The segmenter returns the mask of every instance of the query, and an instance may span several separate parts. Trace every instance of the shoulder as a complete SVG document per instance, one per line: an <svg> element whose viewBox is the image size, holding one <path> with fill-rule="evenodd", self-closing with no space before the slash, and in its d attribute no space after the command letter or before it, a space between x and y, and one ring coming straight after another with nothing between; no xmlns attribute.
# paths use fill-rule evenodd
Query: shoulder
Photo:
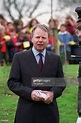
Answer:
<svg viewBox="0 0 81 123"><path fill-rule="evenodd" d="M32 52L32 50L30 49L26 51L23 51L15 53L14 57L22 57L23 58L25 56L29 56Z"/></svg>
<svg viewBox="0 0 81 123"><path fill-rule="evenodd" d="M72 35L67 31L67 35L70 36Z"/></svg>
<svg viewBox="0 0 81 123"><path fill-rule="evenodd" d="M61 57L55 53L47 51L47 53L49 56L50 57L55 59L55 58L59 59Z"/></svg>
<svg viewBox="0 0 81 123"><path fill-rule="evenodd" d="M62 65L62 63L60 55L58 55L54 53L47 51L47 53L48 57L47 57L51 63L52 65L52 63L57 66L58 65L60 65L58 64Z"/></svg>

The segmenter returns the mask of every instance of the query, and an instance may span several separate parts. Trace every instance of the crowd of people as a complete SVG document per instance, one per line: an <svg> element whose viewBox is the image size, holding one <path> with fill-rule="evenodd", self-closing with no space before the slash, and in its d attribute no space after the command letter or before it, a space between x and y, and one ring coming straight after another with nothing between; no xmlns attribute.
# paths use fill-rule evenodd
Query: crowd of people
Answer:
<svg viewBox="0 0 81 123"><path fill-rule="evenodd" d="M7 21L4 17L4 16L0 14L0 66L5 65L9 64L7 63L12 63L13 57L16 52L18 52L22 51L27 50L33 46L31 33L32 31L32 27L37 24L39 24L39 21L35 18L31 19L24 27L24 25L23 21L19 19L17 19L12 22L7 22ZM48 23L49 35L49 41L47 46L47 50L55 52L57 54L59 54L60 51L60 56L63 56L64 52L64 46L66 46L66 54L67 58L66 60L68 64L69 62L71 51L70 46L72 41L76 42L74 43L78 42L78 40L76 30L77 25L73 18L70 16L69 16L65 18L65 22L61 24L60 23L58 19L49 19ZM59 27L61 28L58 28Z"/></svg>

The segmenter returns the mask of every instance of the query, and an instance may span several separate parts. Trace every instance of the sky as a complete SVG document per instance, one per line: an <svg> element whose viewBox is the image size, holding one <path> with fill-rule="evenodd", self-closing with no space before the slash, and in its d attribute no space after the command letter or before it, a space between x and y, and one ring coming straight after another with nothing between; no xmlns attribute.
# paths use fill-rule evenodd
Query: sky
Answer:
<svg viewBox="0 0 81 123"><path fill-rule="evenodd" d="M35 12L33 16L34 17L38 14L44 12L44 11L49 13L45 14L43 14L43 15L36 18L40 21L38 22L42 22L46 23L49 19L51 16L51 12L50 14L51 10L51 0L41 0L43 1L40 5L39 7ZM52 3L53 9L56 9L57 3L58 0L52 0L53 2ZM0 13L4 13L4 10L2 8L2 0L0 0ZM27 21L27 17L25 18L23 18L24 23L26 19ZM15 12L16 11L12 11L14 15L15 16L16 16ZM7 20L10 20L8 17L7 15ZM11 9L13 10L13 8ZM6 18L6 15L5 16Z"/></svg>
<svg viewBox="0 0 81 123"><path fill-rule="evenodd" d="M38 10L33 14L36 15L38 14L36 13L41 13L45 11L45 12L49 12L46 14L46 13L39 17L37 18L42 21L47 21L51 16L51 0L47 0L49 1L45 0L42 0L45 1L41 4L43 5L40 5ZM57 0L52 0L53 1L52 4L53 10L55 10L57 6Z"/></svg>
<svg viewBox="0 0 81 123"><path fill-rule="evenodd" d="M44 23L48 23L48 21L51 17L51 0L47 0L49 1L46 0L43 0L43 1L40 5L38 9L37 9L33 15L34 18L37 14L44 12L48 12L38 17L37 18L39 22ZM54 11L55 10L57 9L57 1L59 0L52 0L53 1L52 5ZM53 14L54 16L54 13Z"/></svg>
<svg viewBox="0 0 81 123"><path fill-rule="evenodd" d="M40 5L38 9L34 12L33 17L34 17L38 14L43 12L47 12L47 15L46 13L41 16L37 17L38 21L42 23L46 23L44 24L48 23L48 22L51 17L51 0L41 0L43 1ZM60 12L56 11L58 6L58 0L52 0L53 4L52 2L53 10L53 11L52 15L54 19L57 19L58 17L62 17L60 18L64 17L64 12L63 14L61 10L61 15ZM0 0L0 13L4 13L4 10L2 8L2 0ZM28 21L31 19L27 18L27 16L22 19L25 25L27 24L27 19ZM13 11L14 17L15 15L16 17L15 11ZM10 20L7 15L7 20L10 21ZM68 12L68 8L66 11L63 11L67 13ZM13 10L13 6L12 9ZM33 1L34 3L34 0ZM5 16L6 18L6 15Z"/></svg>
<svg viewBox="0 0 81 123"><path fill-rule="evenodd" d="M60 19L65 18L66 15L71 15L75 20L76 22L77 16L74 9L70 7L68 9L67 5L64 10L58 11L58 10L60 6L59 4L58 6L58 0L52 0L53 1L52 5L53 9L52 17L55 19L59 19L60 17ZM40 5L40 7L36 12L35 14L37 14L37 11L39 13L40 12L44 12L42 11L50 12L47 14L45 14L37 18L42 22L43 22L47 23L48 21L51 17L51 12L50 14L51 10L51 0L47 0L49 1L45 0L44 1L43 5L42 3L42 9Z"/></svg>

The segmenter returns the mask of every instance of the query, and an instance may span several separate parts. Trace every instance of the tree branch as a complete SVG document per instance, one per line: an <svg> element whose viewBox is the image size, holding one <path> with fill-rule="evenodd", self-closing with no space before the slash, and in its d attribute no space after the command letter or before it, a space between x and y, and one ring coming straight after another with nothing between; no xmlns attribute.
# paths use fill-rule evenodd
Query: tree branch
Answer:
<svg viewBox="0 0 81 123"><path fill-rule="evenodd" d="M14 4L15 8L17 11L19 15L19 19L23 18L22 17L22 9L19 9L18 7L18 3L17 5L16 0L14 0Z"/></svg>
<svg viewBox="0 0 81 123"><path fill-rule="evenodd" d="M14 20L14 17L12 16L10 8L13 3L14 2L12 2L9 0L8 0L6 5L6 1L4 0L3 0L3 3L5 8L8 12L8 13L12 20Z"/></svg>
<svg viewBox="0 0 81 123"><path fill-rule="evenodd" d="M30 17L29 15L30 18L34 12L38 7L41 2L41 0L37 0L37 1L34 7L30 13Z"/></svg>

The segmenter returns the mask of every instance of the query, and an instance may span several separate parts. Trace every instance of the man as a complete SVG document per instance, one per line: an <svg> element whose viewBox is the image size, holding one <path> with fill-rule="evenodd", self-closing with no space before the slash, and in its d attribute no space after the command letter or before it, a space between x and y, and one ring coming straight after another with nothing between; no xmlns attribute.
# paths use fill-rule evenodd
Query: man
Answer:
<svg viewBox="0 0 81 123"><path fill-rule="evenodd" d="M78 80L79 84L78 89L78 114L80 118L80 119L79 119L81 123L81 57L79 60L79 64L78 75ZM77 26L76 30L77 29L78 43L79 47L81 47L81 7L77 7L75 10L75 12L76 12L78 16ZM78 123L78 121L76 122Z"/></svg>
<svg viewBox="0 0 81 123"><path fill-rule="evenodd" d="M79 81L78 87L78 104L77 108L78 114L77 122L75 123L81 123L81 62L79 62L78 77L78 83Z"/></svg>
<svg viewBox="0 0 81 123"><path fill-rule="evenodd" d="M78 91L78 113L81 118L81 61L79 64L78 77L79 84Z"/></svg>
<svg viewBox="0 0 81 123"><path fill-rule="evenodd" d="M22 52L15 54L12 64L12 65L9 78L8 81L8 86L10 89L12 91L19 96L19 98L16 115L14 123L59 123L59 116L58 109L57 105L56 100L57 97L61 96L62 93L65 87L66 86L51 87L53 86L45 87L46 86L42 87L37 86L35 87L31 86L31 81L33 77L52 77L63 78L63 75L62 64L60 60L60 57L55 54L47 52L46 49L46 48L48 41L48 29L45 25L39 24L37 24L37 25L33 27L32 34L32 36L33 48L27 51ZM39 64L41 58L39 55L39 53L41 53L43 64L41 63L40 67Z"/></svg>

